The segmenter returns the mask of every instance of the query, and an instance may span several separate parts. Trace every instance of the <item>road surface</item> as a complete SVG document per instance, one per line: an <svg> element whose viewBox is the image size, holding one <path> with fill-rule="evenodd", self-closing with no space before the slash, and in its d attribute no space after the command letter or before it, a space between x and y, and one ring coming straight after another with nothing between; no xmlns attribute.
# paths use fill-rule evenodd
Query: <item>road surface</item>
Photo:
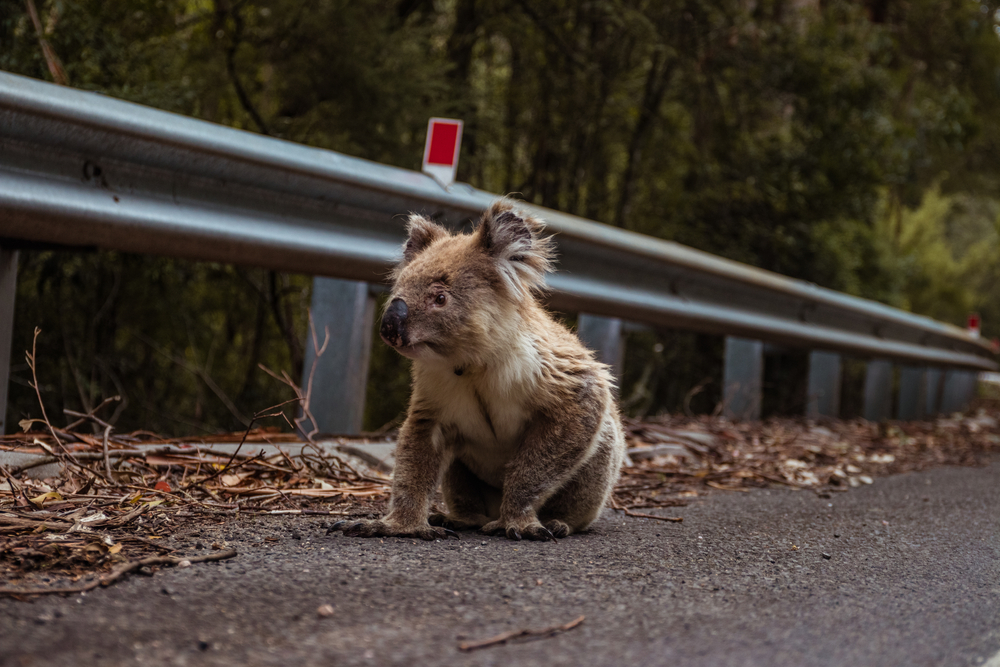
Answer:
<svg viewBox="0 0 1000 667"><path fill-rule="evenodd" d="M367 540L326 533L330 520L313 517L236 517L175 540L172 546L208 552L213 542L235 547L240 553L234 560L161 570L153 576L133 576L82 597L0 600L0 665L516 665L929 666L1000 665L1000 460L986 468L944 468L876 480L874 485L822 498L811 492L774 489L744 493L716 492L668 513L685 517L682 525L606 514L589 533L550 543L520 543L468 533L459 541ZM584 623L556 637L460 652L458 642L485 639L504 632L565 624L582 615ZM331 605L332 616L317 615L321 605Z"/></svg>

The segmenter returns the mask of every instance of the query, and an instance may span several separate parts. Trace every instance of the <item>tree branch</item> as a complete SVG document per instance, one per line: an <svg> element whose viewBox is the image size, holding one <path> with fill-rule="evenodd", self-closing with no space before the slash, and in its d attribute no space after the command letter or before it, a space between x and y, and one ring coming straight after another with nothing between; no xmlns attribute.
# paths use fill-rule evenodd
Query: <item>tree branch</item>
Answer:
<svg viewBox="0 0 1000 667"><path fill-rule="evenodd" d="M230 18L233 24L233 29L229 45L226 49L225 54L226 69L241 105L250 116L262 134L267 135L272 134L251 101L239 78L236 68L235 61L236 52L241 44L245 25L238 4L234 6L227 3L223 6L220 1L216 0L215 5L217 15Z"/></svg>

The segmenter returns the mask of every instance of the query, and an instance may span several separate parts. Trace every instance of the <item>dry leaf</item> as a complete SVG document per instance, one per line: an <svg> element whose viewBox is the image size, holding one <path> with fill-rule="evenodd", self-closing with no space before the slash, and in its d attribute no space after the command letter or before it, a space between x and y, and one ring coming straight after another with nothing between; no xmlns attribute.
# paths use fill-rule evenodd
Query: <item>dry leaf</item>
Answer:
<svg viewBox="0 0 1000 667"><path fill-rule="evenodd" d="M52 502L65 500L57 491L50 491L29 499L32 503L39 506L43 506L46 501L50 501Z"/></svg>
<svg viewBox="0 0 1000 667"><path fill-rule="evenodd" d="M23 429L23 432L27 433L31 428L32 424L36 423L46 423L42 420L38 419L24 419L18 422L19 426Z"/></svg>
<svg viewBox="0 0 1000 667"><path fill-rule="evenodd" d="M224 486L231 487L235 486L239 484L241 480L240 476L235 474L225 474L220 476L220 480Z"/></svg>

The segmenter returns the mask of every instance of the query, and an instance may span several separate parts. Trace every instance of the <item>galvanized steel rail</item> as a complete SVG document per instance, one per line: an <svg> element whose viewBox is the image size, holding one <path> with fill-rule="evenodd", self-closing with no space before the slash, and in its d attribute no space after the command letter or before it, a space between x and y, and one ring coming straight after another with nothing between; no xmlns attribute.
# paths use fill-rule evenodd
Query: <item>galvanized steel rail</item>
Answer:
<svg viewBox="0 0 1000 667"><path fill-rule="evenodd" d="M470 224L496 196L459 183L447 191L426 175L176 115L99 95L0 72L0 240L83 246L230 263L372 282L381 282L403 239L403 212L419 211L458 228ZM691 329L923 365L980 370L998 368L988 345L958 327L720 258L687 247L595 223L555 211L528 206L547 221L559 244L559 271L550 278L552 307L626 319L663 327Z"/></svg>

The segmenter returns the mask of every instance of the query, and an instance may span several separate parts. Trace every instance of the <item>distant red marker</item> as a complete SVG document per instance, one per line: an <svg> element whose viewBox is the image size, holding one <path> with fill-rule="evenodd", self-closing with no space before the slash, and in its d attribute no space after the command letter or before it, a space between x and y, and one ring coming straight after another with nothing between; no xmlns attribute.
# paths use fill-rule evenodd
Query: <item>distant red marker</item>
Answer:
<svg viewBox="0 0 1000 667"><path fill-rule="evenodd" d="M967 322L967 326L969 333L978 338L980 334L980 317L978 313L970 313Z"/></svg>
<svg viewBox="0 0 1000 667"><path fill-rule="evenodd" d="M428 125L427 140L425 146L422 171L429 174L446 187L451 185L455 180L460 149L463 124L460 120L437 118L430 118Z"/></svg>

